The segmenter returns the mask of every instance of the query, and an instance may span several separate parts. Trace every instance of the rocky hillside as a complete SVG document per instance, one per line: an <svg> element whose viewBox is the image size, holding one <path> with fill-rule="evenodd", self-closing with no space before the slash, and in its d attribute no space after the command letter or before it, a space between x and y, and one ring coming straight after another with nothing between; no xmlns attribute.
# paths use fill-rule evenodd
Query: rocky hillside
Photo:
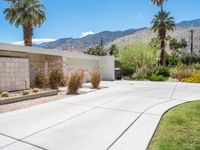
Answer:
<svg viewBox="0 0 200 150"><path fill-rule="evenodd" d="M93 47L99 44L100 42L101 37L103 37L104 43L106 45L110 44L113 41L119 38L129 35L133 34L138 31L143 30L146 28L142 28L140 29L131 29L124 31L118 31L114 32L106 31L92 35L89 35L82 38L75 38L77 39L71 38L66 38L60 39L56 41L47 43L43 43L43 44L37 46L40 47L50 49L57 49L65 51L77 51L82 52L86 49Z"/></svg>
<svg viewBox="0 0 200 150"><path fill-rule="evenodd" d="M89 35L82 38L66 38L60 39L56 41L47 43L44 43L36 46L39 47L50 49L56 49L66 51L72 51L83 52L87 49L91 47L93 47L99 44L102 36L104 40L104 44L108 47L112 44L122 45L124 44L131 43L134 41L139 40L143 40L147 42L151 40L151 38L155 37L156 35L149 29L145 28L141 28L139 29L131 29L124 31L118 31L114 32L106 31L92 35ZM188 47L187 50L191 49L190 48L190 30L194 30L194 50L199 51L200 49L200 19L195 19L197 20L185 21L178 23L176 28L174 32L170 33L169 34L173 37L177 38L178 39L185 38L188 43Z"/></svg>

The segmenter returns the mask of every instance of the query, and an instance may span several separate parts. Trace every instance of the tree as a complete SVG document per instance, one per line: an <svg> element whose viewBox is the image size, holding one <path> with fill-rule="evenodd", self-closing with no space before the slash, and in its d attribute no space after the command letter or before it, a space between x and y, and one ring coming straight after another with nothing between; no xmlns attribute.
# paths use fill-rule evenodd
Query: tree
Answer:
<svg viewBox="0 0 200 150"><path fill-rule="evenodd" d="M45 7L41 4L40 0L4 0L10 4L10 7L5 9L4 12L6 19L10 22L8 23L13 24L17 27L21 26L23 27L23 31L24 41L25 46L32 46L32 42L33 30L34 27L39 26L39 27L43 24L46 19L45 13L44 11Z"/></svg>
<svg viewBox="0 0 200 150"><path fill-rule="evenodd" d="M116 45L117 44L112 44L109 49L109 54L112 56L118 57L119 51Z"/></svg>
<svg viewBox="0 0 200 150"><path fill-rule="evenodd" d="M160 65L165 65L166 63L166 53L165 49L166 45L166 37L167 31L173 31L175 26L174 18L170 16L170 13L169 12L161 11L159 12L157 12L159 13L155 15L151 23L152 23L152 28L153 32L157 32L158 34L158 36L160 40L160 46L161 52L160 61Z"/></svg>
<svg viewBox="0 0 200 150"><path fill-rule="evenodd" d="M155 5L156 5L161 8L161 11L163 11L163 4L165 0L151 0L151 2Z"/></svg>
<svg viewBox="0 0 200 150"><path fill-rule="evenodd" d="M89 48L86 52L83 53L91 55L103 56L107 55L107 54L104 49L103 50L99 44L98 46Z"/></svg>
<svg viewBox="0 0 200 150"><path fill-rule="evenodd" d="M172 53L176 55L176 53L178 53L180 49L185 49L187 47L187 43L185 39L181 39L180 41L176 40L178 39L172 38L169 43L169 48L174 52Z"/></svg>

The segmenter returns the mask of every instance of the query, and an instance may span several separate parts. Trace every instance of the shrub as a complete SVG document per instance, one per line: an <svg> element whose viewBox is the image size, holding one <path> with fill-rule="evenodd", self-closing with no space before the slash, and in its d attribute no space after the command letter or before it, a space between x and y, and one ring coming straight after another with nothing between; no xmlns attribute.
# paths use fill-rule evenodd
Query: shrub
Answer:
<svg viewBox="0 0 200 150"><path fill-rule="evenodd" d="M133 67L125 65L122 65L121 67L123 75L124 76L129 76L130 77L135 71L135 69Z"/></svg>
<svg viewBox="0 0 200 150"><path fill-rule="evenodd" d="M147 68L155 64L156 64L157 60L157 53L156 48L151 47L148 43L140 42L135 42L132 44L126 45L119 48L119 60L122 65L122 69L124 73L126 73L131 76L133 73L143 67L143 68Z"/></svg>
<svg viewBox="0 0 200 150"><path fill-rule="evenodd" d="M166 60L166 65L169 66L177 66L179 62L179 58L177 56L171 55L167 55Z"/></svg>
<svg viewBox="0 0 200 150"><path fill-rule="evenodd" d="M198 73L195 73L191 76L190 77L181 79L182 82L193 83L200 83L200 72L196 72Z"/></svg>
<svg viewBox="0 0 200 150"><path fill-rule="evenodd" d="M38 73L35 77L35 86L39 88L44 88L47 84L47 79L44 73Z"/></svg>
<svg viewBox="0 0 200 150"><path fill-rule="evenodd" d="M76 72L74 74L73 72L69 78L68 83L68 90L67 94L77 94L78 90L80 87L81 82L82 78L81 80L82 76L81 77L80 73Z"/></svg>
<svg viewBox="0 0 200 150"><path fill-rule="evenodd" d="M196 70L200 70L200 64L198 62L197 64L193 64L192 67Z"/></svg>
<svg viewBox="0 0 200 150"><path fill-rule="evenodd" d="M91 77L91 83L93 87L93 88L98 89L101 81L101 73L97 70L95 71L94 71L90 73Z"/></svg>
<svg viewBox="0 0 200 150"><path fill-rule="evenodd" d="M63 80L64 76L63 70L59 68L54 68L54 69L50 71L49 76L49 85L51 89L58 89L58 88L61 84Z"/></svg>
<svg viewBox="0 0 200 150"><path fill-rule="evenodd" d="M136 80L141 80L149 78L148 77L148 70L146 69L141 69L139 70L131 76L131 79Z"/></svg>
<svg viewBox="0 0 200 150"><path fill-rule="evenodd" d="M195 53L192 54L188 53L183 53L181 56L181 62L186 65L191 65L196 63L200 63L200 55Z"/></svg>
<svg viewBox="0 0 200 150"><path fill-rule="evenodd" d="M23 95L29 95L30 94L29 90L24 90L22 94Z"/></svg>
<svg viewBox="0 0 200 150"><path fill-rule="evenodd" d="M170 72L168 67L156 67L158 68L154 68L149 74L149 79L152 81L164 81L168 80L169 76L170 76Z"/></svg>
<svg viewBox="0 0 200 150"><path fill-rule="evenodd" d="M184 78L187 78L191 76L194 72L194 70L190 67L186 67L182 66L180 67L171 69L170 73L172 78L180 80Z"/></svg>
<svg viewBox="0 0 200 150"><path fill-rule="evenodd" d="M1 97L9 97L9 93L7 92L2 92L1 95Z"/></svg>
<svg viewBox="0 0 200 150"><path fill-rule="evenodd" d="M150 80L153 81L164 81L168 80L169 77L164 77L163 75L159 75L153 74L150 76Z"/></svg>
<svg viewBox="0 0 200 150"><path fill-rule="evenodd" d="M34 93L38 93L39 91L39 89L37 88L35 88L31 91Z"/></svg>

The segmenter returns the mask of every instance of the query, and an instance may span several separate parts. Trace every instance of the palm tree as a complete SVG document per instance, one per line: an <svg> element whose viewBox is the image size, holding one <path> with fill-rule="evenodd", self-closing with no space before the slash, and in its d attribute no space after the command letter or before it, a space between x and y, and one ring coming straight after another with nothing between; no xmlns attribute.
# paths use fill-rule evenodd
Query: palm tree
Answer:
<svg viewBox="0 0 200 150"><path fill-rule="evenodd" d="M11 24L15 24L16 27L22 26L23 27L23 31L24 41L25 46L32 46L32 42L33 30L34 27L39 26L39 27L43 24L46 19L45 13L44 11L45 7L41 4L40 0L4 0L10 4L10 7L5 9L4 12L6 18L9 22Z"/></svg>
<svg viewBox="0 0 200 150"><path fill-rule="evenodd" d="M165 65L166 63L166 53L165 49L166 43L165 43L167 31L173 31L175 26L174 18L170 16L170 13L169 12L161 11L159 12L157 12L159 13L155 15L152 21L152 29L154 32L158 32L158 36L160 39L160 47L161 51L160 62L161 65Z"/></svg>
<svg viewBox="0 0 200 150"><path fill-rule="evenodd" d="M151 0L151 1L153 4L158 6L161 7L161 11L163 11L163 4L165 0Z"/></svg>

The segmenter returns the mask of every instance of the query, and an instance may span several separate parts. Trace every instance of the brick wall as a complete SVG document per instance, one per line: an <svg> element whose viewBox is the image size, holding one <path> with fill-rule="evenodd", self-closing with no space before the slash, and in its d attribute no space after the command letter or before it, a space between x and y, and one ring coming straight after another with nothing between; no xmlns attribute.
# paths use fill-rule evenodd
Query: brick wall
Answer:
<svg viewBox="0 0 200 150"><path fill-rule="evenodd" d="M25 58L16 58L0 57L0 92L5 91L12 91L21 90L25 88L25 80L27 80L27 85L28 89L30 85L29 76L29 60Z"/></svg>

